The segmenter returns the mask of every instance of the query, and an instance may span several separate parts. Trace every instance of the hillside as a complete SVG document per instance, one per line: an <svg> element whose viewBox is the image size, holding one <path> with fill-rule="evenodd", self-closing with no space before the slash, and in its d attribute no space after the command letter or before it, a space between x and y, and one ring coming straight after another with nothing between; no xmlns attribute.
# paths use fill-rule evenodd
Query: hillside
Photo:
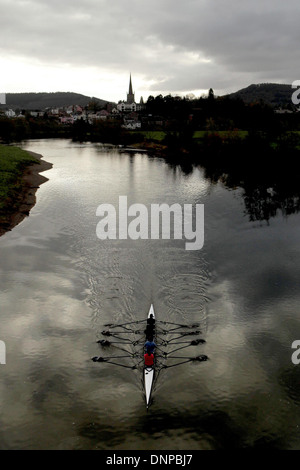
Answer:
<svg viewBox="0 0 300 470"><path fill-rule="evenodd" d="M14 109L18 108L23 109L38 110L42 110L46 108L51 108L75 105L85 106L92 100L97 101L101 107L103 106L108 102L97 98L90 97L80 94L69 92L58 92L48 93L6 93L6 107Z"/></svg>
<svg viewBox="0 0 300 470"><path fill-rule="evenodd" d="M247 103L254 102L262 100L270 105L274 107L286 107L292 105L291 99L293 91L292 86L287 84L264 83L260 84L253 84L245 88L225 96L232 98L240 98Z"/></svg>
<svg viewBox="0 0 300 470"><path fill-rule="evenodd" d="M6 93L6 105L0 105L0 108L7 107L14 109L42 110L46 108L53 108L74 105L86 106L92 100L98 102L100 107L105 106L108 102L99 98L91 97L76 93L70 92L57 92L45 93ZM260 84L254 84L230 94L224 96L228 97L232 99L238 98L242 99L245 103L257 102L261 100L276 108L283 107L293 107L291 99L293 91L292 86L287 84L265 83Z"/></svg>

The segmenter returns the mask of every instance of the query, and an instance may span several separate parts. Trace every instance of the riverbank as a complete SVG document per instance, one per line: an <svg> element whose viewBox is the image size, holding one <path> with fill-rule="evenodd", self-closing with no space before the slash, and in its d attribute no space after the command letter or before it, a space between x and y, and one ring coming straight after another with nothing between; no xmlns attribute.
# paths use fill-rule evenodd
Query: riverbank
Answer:
<svg viewBox="0 0 300 470"><path fill-rule="evenodd" d="M1 153L0 156L6 156L6 153L10 152L14 149L18 151L18 159L0 159L0 178L2 173L2 184L5 190L1 195L0 216L0 236L11 230L28 216L32 208L36 202L36 193L41 184L45 183L49 179L39 173L41 173L52 168L52 164L43 160L43 156L39 154L29 151L24 151L16 147L8 147L0 146ZM20 152L22 152L22 156L27 156L27 158L19 158ZM7 167L8 162L10 166L9 170ZM12 168L16 168L13 173Z"/></svg>

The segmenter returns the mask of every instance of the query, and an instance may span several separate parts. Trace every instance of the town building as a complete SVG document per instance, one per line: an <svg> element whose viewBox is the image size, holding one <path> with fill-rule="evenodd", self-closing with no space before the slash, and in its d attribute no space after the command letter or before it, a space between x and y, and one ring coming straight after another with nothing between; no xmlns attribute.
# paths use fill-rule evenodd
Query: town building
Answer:
<svg viewBox="0 0 300 470"><path fill-rule="evenodd" d="M7 117L12 118L16 116L16 113L11 109L9 109L5 111L6 118Z"/></svg>

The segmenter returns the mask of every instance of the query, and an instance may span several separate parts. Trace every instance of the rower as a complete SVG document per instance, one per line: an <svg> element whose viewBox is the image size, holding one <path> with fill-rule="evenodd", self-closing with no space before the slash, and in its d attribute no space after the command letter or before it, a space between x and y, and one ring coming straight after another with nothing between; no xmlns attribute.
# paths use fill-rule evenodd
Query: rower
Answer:
<svg viewBox="0 0 300 470"><path fill-rule="evenodd" d="M148 339L154 335L155 331L155 319L152 313L149 318L147 320L147 324L145 332L146 336L147 340Z"/></svg>
<svg viewBox="0 0 300 470"><path fill-rule="evenodd" d="M144 359L146 368L147 367L152 367L154 364L154 355L155 354L151 353L150 349L148 349L146 354L144 354Z"/></svg>
<svg viewBox="0 0 300 470"><path fill-rule="evenodd" d="M155 321L155 319L153 314L150 314L149 318L147 318L147 325L151 325L154 329Z"/></svg>
<svg viewBox="0 0 300 470"><path fill-rule="evenodd" d="M146 341L145 345L144 345L147 351L150 350L150 353L154 353L154 352L156 345L154 341L153 340L153 336L149 336Z"/></svg>

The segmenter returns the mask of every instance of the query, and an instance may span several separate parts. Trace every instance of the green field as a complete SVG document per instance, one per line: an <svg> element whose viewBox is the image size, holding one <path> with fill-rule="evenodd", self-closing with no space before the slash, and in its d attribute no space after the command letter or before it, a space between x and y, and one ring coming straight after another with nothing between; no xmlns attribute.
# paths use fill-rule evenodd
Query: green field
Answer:
<svg viewBox="0 0 300 470"><path fill-rule="evenodd" d="M160 142L165 138L166 134L166 132L162 131L138 131L137 133L141 135L143 135L146 140L150 140Z"/></svg>
<svg viewBox="0 0 300 470"><path fill-rule="evenodd" d="M38 161L25 151L17 147L0 145L0 215L8 211L15 206L16 199L19 194L22 187L22 177L25 167L33 163L37 163Z"/></svg>
<svg viewBox="0 0 300 470"><path fill-rule="evenodd" d="M158 142L162 142L165 137L168 133L164 131L135 131L137 132L133 132L144 136L144 139ZM238 131L214 131L221 136L225 136L233 134L235 134L242 138L246 136L248 133L248 131L240 130L236 130ZM203 138L208 132L209 131L203 130L199 130L194 132L193 138L197 140L199 140Z"/></svg>
<svg viewBox="0 0 300 470"><path fill-rule="evenodd" d="M248 135L248 131L240 130L234 131L236 130L218 131L208 131L205 130L201 131L195 131L194 135L193 136L194 139L201 139L208 133L215 133L221 136L226 136L235 135L235 133L238 137L243 138L247 136Z"/></svg>

